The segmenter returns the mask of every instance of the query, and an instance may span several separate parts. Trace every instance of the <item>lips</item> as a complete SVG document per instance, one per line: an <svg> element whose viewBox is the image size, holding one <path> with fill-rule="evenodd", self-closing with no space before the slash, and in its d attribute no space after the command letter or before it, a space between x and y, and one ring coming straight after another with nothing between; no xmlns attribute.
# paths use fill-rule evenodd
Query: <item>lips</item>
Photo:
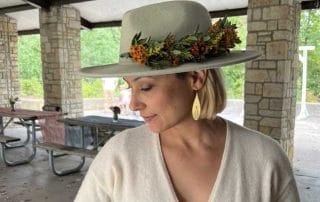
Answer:
<svg viewBox="0 0 320 202"><path fill-rule="evenodd" d="M142 116L143 120L144 118L145 123L148 123L152 121L156 115L152 115L148 116Z"/></svg>

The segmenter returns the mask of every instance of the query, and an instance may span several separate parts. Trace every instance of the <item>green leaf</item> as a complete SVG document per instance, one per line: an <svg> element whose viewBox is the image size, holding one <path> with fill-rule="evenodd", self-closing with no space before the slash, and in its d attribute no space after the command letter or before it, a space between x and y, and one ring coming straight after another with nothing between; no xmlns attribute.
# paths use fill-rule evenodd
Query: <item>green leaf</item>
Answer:
<svg viewBox="0 0 320 202"><path fill-rule="evenodd" d="M181 51L177 50L173 50L172 53L175 55L177 55L181 54Z"/></svg>

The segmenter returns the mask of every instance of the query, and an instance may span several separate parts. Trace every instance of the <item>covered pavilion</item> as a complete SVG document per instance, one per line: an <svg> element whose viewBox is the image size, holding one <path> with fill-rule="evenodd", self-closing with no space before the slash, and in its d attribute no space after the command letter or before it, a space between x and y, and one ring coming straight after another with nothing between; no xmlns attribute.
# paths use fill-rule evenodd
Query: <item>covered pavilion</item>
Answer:
<svg viewBox="0 0 320 202"><path fill-rule="evenodd" d="M80 66L80 33L82 29L92 29L102 27L121 26L121 17L127 10L152 3L161 2L163 0L126 1L104 0L0 0L0 106L6 106L10 95L19 95L19 79L17 59L17 35L40 33L41 51L45 106L58 106L71 117L83 116L83 105L81 87L81 77L78 72ZM217 0L213 1L197 0L208 8L212 17L247 15L247 49L256 50L261 53L261 57L251 62L246 63L245 79L244 112L244 125L272 137L280 142L291 160L293 155L293 142L295 122L297 83L298 53L298 40L300 13L301 9L308 9L319 8L319 0L301 0Z"/></svg>
<svg viewBox="0 0 320 202"><path fill-rule="evenodd" d="M161 0L24 0L0 0L0 106L7 106L9 96L19 96L19 76L17 58L17 36L28 34L40 34L44 95L44 106L58 106L71 117L78 117L83 115L83 106L81 86L81 77L77 71L81 68L80 61L80 32L84 29L91 29L104 27L121 26L121 17L127 10L152 3L163 2ZM314 9L319 8L319 0L206 0L197 0L208 8L212 18L227 16L247 15L247 49L256 50L261 53L261 57L245 65L244 125L252 129L257 130L279 141L291 160L293 156L293 148L296 111L297 78L298 60L298 40L300 13L301 9Z"/></svg>

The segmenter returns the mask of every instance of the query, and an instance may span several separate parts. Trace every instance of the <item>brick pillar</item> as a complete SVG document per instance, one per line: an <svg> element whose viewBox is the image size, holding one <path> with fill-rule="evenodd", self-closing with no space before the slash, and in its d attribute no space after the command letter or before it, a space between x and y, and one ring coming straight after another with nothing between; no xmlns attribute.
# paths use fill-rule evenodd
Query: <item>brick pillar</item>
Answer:
<svg viewBox="0 0 320 202"><path fill-rule="evenodd" d="M49 107L56 106L61 107L63 112L67 112L69 117L74 117L81 116L83 112L81 77L78 71L80 67L80 13L75 8L64 6L52 6L50 10L40 9L40 31L41 45L42 67L44 90L44 105Z"/></svg>
<svg viewBox="0 0 320 202"><path fill-rule="evenodd" d="M246 64L245 83L245 110L244 125L255 130L257 130L279 141L291 160L293 157L293 146L296 100L296 87L298 59L298 38L300 14L300 4L294 0L249 0L248 5L248 24L247 49L257 50L263 55L256 60Z"/></svg>
<svg viewBox="0 0 320 202"><path fill-rule="evenodd" d="M2 15L0 18L0 106L8 106L9 102L8 100L10 96L17 97L19 96L19 74L17 62L17 29L16 20L6 16Z"/></svg>

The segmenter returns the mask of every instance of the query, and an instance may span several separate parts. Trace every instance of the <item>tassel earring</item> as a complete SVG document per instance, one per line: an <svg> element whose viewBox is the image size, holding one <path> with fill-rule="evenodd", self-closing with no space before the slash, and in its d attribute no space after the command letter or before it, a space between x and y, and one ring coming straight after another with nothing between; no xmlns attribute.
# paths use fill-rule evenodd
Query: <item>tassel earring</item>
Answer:
<svg viewBox="0 0 320 202"><path fill-rule="evenodd" d="M200 101L198 96L198 92L196 92L196 96L195 96L192 108L192 115L194 120L198 120L200 116L201 110L201 106Z"/></svg>

